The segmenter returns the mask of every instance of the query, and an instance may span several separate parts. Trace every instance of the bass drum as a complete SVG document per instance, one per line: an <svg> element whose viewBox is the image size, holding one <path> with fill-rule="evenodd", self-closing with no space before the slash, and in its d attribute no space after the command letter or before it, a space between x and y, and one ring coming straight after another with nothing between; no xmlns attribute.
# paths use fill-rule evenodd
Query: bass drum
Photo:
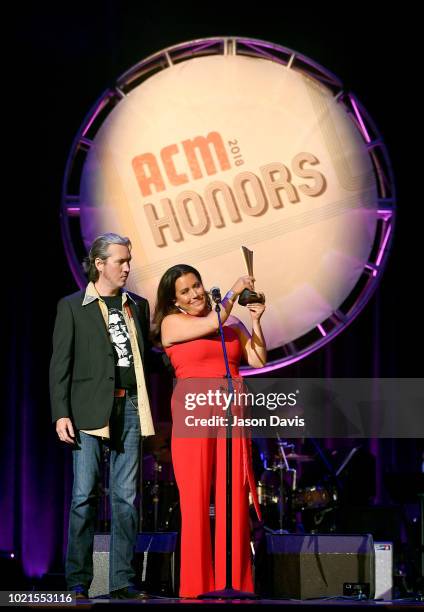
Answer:
<svg viewBox="0 0 424 612"><path fill-rule="evenodd" d="M284 473L282 484L280 478L280 471L276 470L265 470L258 481L257 490L259 504L264 507L274 506L280 504L281 494L283 495L283 503L286 505L291 486L290 481Z"/></svg>
<svg viewBox="0 0 424 612"><path fill-rule="evenodd" d="M265 470L262 474L257 486L257 493L263 521L264 525L270 529L279 529L281 526L281 520L283 521L282 525L284 529L290 529L290 485L284 477L283 486L281 486L280 473L272 470Z"/></svg>

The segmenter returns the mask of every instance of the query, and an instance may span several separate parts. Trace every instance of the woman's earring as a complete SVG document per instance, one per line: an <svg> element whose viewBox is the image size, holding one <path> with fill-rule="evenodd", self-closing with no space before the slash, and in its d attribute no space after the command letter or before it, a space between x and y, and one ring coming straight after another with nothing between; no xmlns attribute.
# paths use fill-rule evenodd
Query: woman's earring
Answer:
<svg viewBox="0 0 424 612"><path fill-rule="evenodd" d="M176 306L182 313L187 314L187 312L179 306L176 304L175 304Z"/></svg>

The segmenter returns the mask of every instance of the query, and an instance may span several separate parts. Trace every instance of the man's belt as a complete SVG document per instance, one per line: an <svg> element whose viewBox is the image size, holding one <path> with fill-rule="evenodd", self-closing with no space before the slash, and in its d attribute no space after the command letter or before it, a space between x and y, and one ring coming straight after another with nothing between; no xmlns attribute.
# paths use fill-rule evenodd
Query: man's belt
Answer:
<svg viewBox="0 0 424 612"><path fill-rule="evenodd" d="M131 389L117 388L115 388L114 393L114 397L120 397L118 398L124 397L127 392L128 392L129 395L136 395L137 393L137 388L135 387Z"/></svg>

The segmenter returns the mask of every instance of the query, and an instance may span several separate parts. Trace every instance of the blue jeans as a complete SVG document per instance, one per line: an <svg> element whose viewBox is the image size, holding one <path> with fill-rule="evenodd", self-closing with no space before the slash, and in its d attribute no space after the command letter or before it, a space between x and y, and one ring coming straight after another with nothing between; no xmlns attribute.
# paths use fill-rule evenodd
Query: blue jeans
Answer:
<svg viewBox="0 0 424 612"><path fill-rule="evenodd" d="M124 398L116 398L110 420L110 473L109 484L111 507L111 533L109 563L109 590L113 591L133 584L135 573L132 564L138 528L138 512L134 505L137 489L141 435L137 403L137 397L129 397L128 392ZM66 579L69 590L78 585L89 587L93 578L93 544L97 510L97 488L100 474L102 451L102 439L79 431L76 445L73 451L73 465L74 479L69 522L68 545L65 566Z"/></svg>

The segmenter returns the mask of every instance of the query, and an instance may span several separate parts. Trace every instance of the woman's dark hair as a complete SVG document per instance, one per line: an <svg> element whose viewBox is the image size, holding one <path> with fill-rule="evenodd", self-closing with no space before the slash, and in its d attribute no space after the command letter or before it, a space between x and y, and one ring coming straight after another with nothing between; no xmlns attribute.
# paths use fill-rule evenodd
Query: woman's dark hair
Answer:
<svg viewBox="0 0 424 612"><path fill-rule="evenodd" d="M184 275L192 273L203 284L200 274L196 269L189 265L183 264L178 264L168 269L163 275L159 283L157 294L157 298L153 318L153 323L151 335L154 344L161 345L161 325L164 318L170 314L179 312L178 308L175 304L176 295L175 294L175 283L177 279ZM211 302L208 294L206 294L207 304L211 309Z"/></svg>

